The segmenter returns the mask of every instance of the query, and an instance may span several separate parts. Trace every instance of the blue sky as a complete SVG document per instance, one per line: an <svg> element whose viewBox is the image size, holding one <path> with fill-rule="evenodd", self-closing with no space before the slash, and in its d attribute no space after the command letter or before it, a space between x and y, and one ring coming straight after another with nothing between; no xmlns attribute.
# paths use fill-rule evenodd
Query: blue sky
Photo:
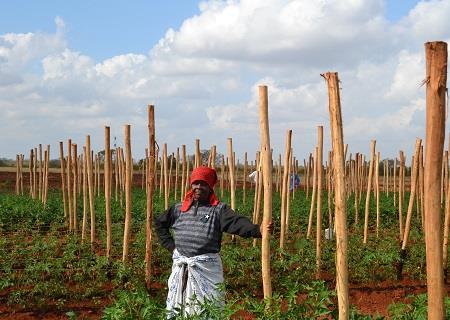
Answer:
<svg viewBox="0 0 450 320"><path fill-rule="evenodd" d="M19 0L0 2L0 106L3 116L0 120L0 135L10 138L0 140L0 156L14 158L16 153L23 153L40 143L52 145L52 150L57 150L57 142L70 138L81 145L87 134L91 135L94 149L103 150L103 127L108 124L120 145L124 123L131 123L135 157L143 156L146 142L146 104L155 104L156 127L159 143L166 142L172 152L184 143L191 153L196 138L200 138L205 149L215 144L220 152L226 153L226 138L232 136L239 159L246 150L252 155L259 145L257 85L266 84L269 88L269 111L274 152L283 153L285 129L293 129L294 154L301 159L314 149L318 124L328 127L327 92L320 74L329 71L338 71L342 86L341 94L345 137L351 152L369 153L370 140L376 139L383 156L395 157L400 149L411 153L417 137L424 137L425 102L424 89L420 84L424 77L424 42L435 40L450 41L450 0L346 0L328 1L278 0L204 1L176 0L158 1L32 1ZM329 148L329 137L325 134L325 149Z"/></svg>
<svg viewBox="0 0 450 320"><path fill-rule="evenodd" d="M164 35L167 29L172 28L177 29L185 19L199 13L198 1L188 0L180 0L148 1L144 0L122 1L108 0L81 1L71 0L67 1L47 0L40 1L18 0L16 1L1 1L0 6L0 34L12 32L17 33L35 32L39 31L48 32L54 32L55 28L54 20L56 16L62 17L66 25L67 40L73 50L82 52L100 60L128 52L145 53Z"/></svg>
<svg viewBox="0 0 450 320"><path fill-rule="evenodd" d="M66 1L50 0L35 1L22 0L2 1L0 5L0 34L12 32L17 33L35 32L39 31L48 32L53 32L55 28L54 20L57 15L65 21L67 39L72 50L79 51L92 57L99 61L113 56L130 52L137 53L146 53L161 38L169 28L177 29L185 19L199 13L199 1L195 0L142 0L124 1L110 0L80 1L72 0ZM386 0L385 5L386 18L392 21L396 21L406 14L419 0Z"/></svg>

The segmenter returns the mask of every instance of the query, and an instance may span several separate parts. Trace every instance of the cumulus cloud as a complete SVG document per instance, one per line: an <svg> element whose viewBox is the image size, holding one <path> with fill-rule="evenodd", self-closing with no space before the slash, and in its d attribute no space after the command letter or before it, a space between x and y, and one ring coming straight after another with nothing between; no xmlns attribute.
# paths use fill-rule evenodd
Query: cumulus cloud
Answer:
<svg viewBox="0 0 450 320"><path fill-rule="evenodd" d="M214 143L225 149L226 137L234 137L236 152L255 150L259 147L258 112L258 85L265 84L269 86L270 126L275 153L283 149L285 129L293 129L295 148L301 156L312 151L316 142L317 125L325 125L325 144L328 149L328 102L326 85L320 74L327 71L338 71L341 82L341 95L345 138L352 150L367 152L371 139L378 139L388 155L394 156L400 148L412 151L415 136L424 136L424 88L419 85L424 76L424 55L423 42L437 39L450 40L450 0L422 1L398 22L389 22L384 15L384 0L307 1L303 0L223 1L212 0L200 2L200 13L185 20L178 29L168 29L165 35L144 54L129 53L96 62L87 52L75 52L66 41L64 17L55 17L55 33L32 32L20 34L9 33L0 35L0 106L4 115L0 123L0 134L7 135L17 131L13 145L8 142L0 142L0 149L12 158L18 147L28 148L30 144L54 142L70 137L83 141L86 133L103 136L103 124L111 125L115 136L121 137L123 123L132 123L136 154L142 156L146 141L146 104L156 104L157 140L169 143L169 149L184 144L193 145L195 138L201 138L205 148ZM101 137L98 144L93 146L101 148Z"/></svg>

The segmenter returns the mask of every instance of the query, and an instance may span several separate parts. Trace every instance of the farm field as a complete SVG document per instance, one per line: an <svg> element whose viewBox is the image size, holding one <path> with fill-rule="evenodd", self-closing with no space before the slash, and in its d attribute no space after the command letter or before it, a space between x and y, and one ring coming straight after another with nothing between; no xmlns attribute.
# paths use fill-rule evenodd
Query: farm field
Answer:
<svg viewBox="0 0 450 320"><path fill-rule="evenodd" d="M124 210L113 197L111 209L113 235L111 256L109 260L105 257L105 237L104 198L102 194L95 198L97 240L92 250L88 240L82 241L80 231L70 233L65 223L61 192L55 188L50 190L46 207L38 200L4 191L0 194L0 220L1 226L0 251L0 319L163 319L168 278L171 268L171 256L154 240L153 244L151 288L146 289L144 268L146 193L140 188L134 187L132 195L132 213L131 242L127 262L122 262L122 249ZM335 240L323 240L321 273L316 275L315 231L310 239L306 239L311 193L307 199L305 190L296 190L290 201L290 223L285 250L280 250L278 245L281 201L279 193L274 193L273 206L274 232L271 239L271 271L273 291L273 300L270 313L266 313L262 290L260 243L253 247L253 240L239 238L234 242L225 234L221 254L224 266L226 305L223 311L205 308L211 317L219 319L302 319L337 318L337 299L335 293ZM349 253L349 292L351 307L351 319L426 319L426 287L425 248L420 216L414 209L409 243L403 267L402 280L398 280L397 267L400 261L400 247L398 217L392 192L386 194L382 192L380 196L380 232L377 239L375 231L375 200L370 202L369 241L363 245L363 220L354 225L353 195L348 197ZM250 218L253 211L253 191L248 189L244 205L242 190L236 190L236 210ZM155 216L164 210L164 197L157 188L154 197ZM328 203L326 192L323 196L323 230L328 227ZM82 198L78 202L78 221L82 221ZM450 317L450 299L446 298L446 318ZM222 201L230 203L230 194L226 192ZM364 212L364 206L361 200L360 217ZM450 288L447 284L447 297Z"/></svg>

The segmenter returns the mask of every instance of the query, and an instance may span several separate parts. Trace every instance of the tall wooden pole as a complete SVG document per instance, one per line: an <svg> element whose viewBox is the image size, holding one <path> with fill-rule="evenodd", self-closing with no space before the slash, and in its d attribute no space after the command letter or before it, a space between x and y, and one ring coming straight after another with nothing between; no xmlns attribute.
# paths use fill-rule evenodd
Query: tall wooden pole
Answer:
<svg viewBox="0 0 450 320"><path fill-rule="evenodd" d="M42 190L43 186L43 172L42 149L42 144L40 144L38 145L39 155L39 165L38 184L38 194L39 200L41 200L42 202L43 196Z"/></svg>
<svg viewBox="0 0 450 320"><path fill-rule="evenodd" d="M416 194L418 178L419 156L421 145L421 139L417 138L415 148L415 154L413 157L413 162L411 168L411 188L408 208L403 236L402 244L400 252L400 259L397 270L397 277L400 281L402 278L402 271L404 262L406 258L406 247L409 235L413 208L414 202L414 198L417 198Z"/></svg>
<svg viewBox="0 0 450 320"><path fill-rule="evenodd" d="M106 233L107 233L106 246L106 257L109 258L111 253L112 245L112 237L111 214L111 160L110 137L110 127L105 125L105 152L104 173L105 207Z"/></svg>
<svg viewBox="0 0 450 320"><path fill-rule="evenodd" d="M444 272L445 282L447 282L448 270L447 263L448 265L448 252L449 240L450 218L450 188L448 188L447 191L445 205L445 215L444 219L443 238L443 268ZM421 163L422 157L419 160L419 180L423 180L423 172L421 178L421 171L422 161ZM419 195L423 189L423 181L419 181ZM422 222L423 224L423 212L421 212ZM450 135L449 137L449 151L450 149Z"/></svg>
<svg viewBox="0 0 450 320"><path fill-rule="evenodd" d="M167 147L167 143L164 143L163 148L163 161L164 173L163 171L164 177L164 207L166 211L169 207L169 185L168 166Z"/></svg>
<svg viewBox="0 0 450 320"><path fill-rule="evenodd" d="M87 174L88 176L87 161L87 151L86 146L83 146L83 179L82 183L83 199L83 209L82 230L82 243L84 243L86 236L87 219L88 201L88 181Z"/></svg>
<svg viewBox="0 0 450 320"><path fill-rule="evenodd" d="M35 154L33 161L34 159L33 168L33 188L34 192L33 195L33 199L37 199L36 198L38 195L38 184L37 173L38 175L37 168L37 160L38 162L37 155L37 148L34 148L34 156Z"/></svg>
<svg viewBox="0 0 450 320"><path fill-rule="evenodd" d="M33 181L32 176L33 160L34 154L33 149L30 149L30 153L29 168L29 184L30 188L29 192L31 197L33 197Z"/></svg>
<svg viewBox="0 0 450 320"><path fill-rule="evenodd" d="M195 144L195 168L202 166L202 162L200 148L200 140L198 139L196 139Z"/></svg>
<svg viewBox="0 0 450 320"><path fill-rule="evenodd" d="M87 172L88 188L89 200L90 222L90 239L91 249L94 249L95 235L95 222L94 199L94 191L93 180L92 159L90 139L90 135L86 135L86 150Z"/></svg>
<svg viewBox="0 0 450 320"><path fill-rule="evenodd" d="M129 243L131 224L131 188L131 178L133 165L132 163L131 148L130 125L124 125L125 147L125 222L124 229L123 248L123 252L122 261L125 262L127 258L129 249Z"/></svg>
<svg viewBox="0 0 450 320"><path fill-rule="evenodd" d="M221 198L225 197L224 196L224 191L225 173L225 164L224 155L222 155L221 164L221 173L220 186Z"/></svg>
<svg viewBox="0 0 450 320"><path fill-rule="evenodd" d="M48 191L48 182L49 170L50 152L50 145L47 145L46 150L45 168L44 173L44 196L43 200L44 206L46 206Z"/></svg>
<svg viewBox="0 0 450 320"><path fill-rule="evenodd" d="M235 170L234 166L233 153L232 138L228 138L227 141L227 146L229 162L229 169L230 187L231 210L235 210Z"/></svg>
<svg viewBox="0 0 450 320"><path fill-rule="evenodd" d="M398 210L399 226L400 238L403 238L403 229L404 231L403 222L403 213L404 191L404 187L405 165L405 159L403 151L400 151L399 159L400 163L399 174L399 186L398 190L399 194L398 199Z"/></svg>
<svg viewBox="0 0 450 320"><path fill-rule="evenodd" d="M365 211L364 232L364 236L363 243L365 244L367 243L368 235L369 214L370 204L370 195L372 183L373 174L374 168L375 148L376 144L376 140L372 140L371 143L371 155L369 169L367 188L365 207Z"/></svg>
<svg viewBox="0 0 450 320"><path fill-rule="evenodd" d="M247 152L245 152L244 157L243 175L243 203L245 206L246 202L246 193L247 175L247 169L248 165Z"/></svg>
<svg viewBox="0 0 450 320"><path fill-rule="evenodd" d="M60 152L60 160L61 180L61 187L63 199L63 203L64 217L67 224L68 213L67 210L66 189L65 172L65 164L64 151L63 142L61 141L59 142Z"/></svg>
<svg viewBox="0 0 450 320"><path fill-rule="evenodd" d="M287 203L287 199L289 190L289 163L291 148L292 130L287 130L286 134L285 145L285 158L284 165L283 178L281 188L282 192L281 197L281 205L280 222L281 226L279 247L283 250L284 248L286 232Z"/></svg>
<svg viewBox="0 0 450 320"><path fill-rule="evenodd" d="M330 125L331 129L333 156L333 172L335 187L334 193L335 197L335 215L336 237L336 285L338 301L339 315L340 320L349 319L349 313L348 278L348 251L346 202L345 179L345 159L343 143L343 130L341 110L339 90L339 82L337 73L326 73L324 77L328 82L329 101Z"/></svg>
<svg viewBox="0 0 450 320"><path fill-rule="evenodd" d="M186 191L185 184L186 186L186 165L187 167L186 146L184 145L182 145L182 173L181 190L180 201L183 201Z"/></svg>
<svg viewBox="0 0 450 320"><path fill-rule="evenodd" d="M72 143L71 139L68 139L68 145L67 166L67 188L69 215L69 230L72 231L73 227L73 213L72 209L73 205L72 198Z"/></svg>
<svg viewBox="0 0 450 320"><path fill-rule="evenodd" d="M260 99L259 104L260 124L261 142L262 162L264 191L264 206L262 226L262 274L264 298L270 301L272 297L272 291L270 271L270 234L268 230L268 226L272 220L272 165L269 128L268 113L268 103L267 86L259 86L259 95Z"/></svg>
<svg viewBox="0 0 450 320"><path fill-rule="evenodd" d="M179 179L179 169L180 155L180 151L178 146L177 149L175 161L175 174L174 191L174 199L176 202L177 198Z"/></svg>
<svg viewBox="0 0 450 320"><path fill-rule="evenodd" d="M376 237L379 238L380 218L380 192L379 173L380 153L381 152L377 152L376 154L375 171L375 175L376 195Z"/></svg>
<svg viewBox="0 0 450 320"><path fill-rule="evenodd" d="M19 195L20 182L19 179L19 173L20 157L18 153L16 156L16 184L15 189L16 195Z"/></svg>
<svg viewBox="0 0 450 320"><path fill-rule="evenodd" d="M145 261L146 269L145 273L146 277L146 287L150 289L151 271L152 240L152 233L153 207L154 177L154 166L155 162L154 160L156 152L155 151L155 132L154 109L154 105L148 105L148 120L149 142L149 150L150 156L148 160L147 173L148 176L147 181L147 194L146 217L146 248ZM183 161L185 158L185 147L183 144ZM183 162L183 166L185 166L184 161ZM177 158L178 156L178 150L177 152Z"/></svg>
<svg viewBox="0 0 450 320"><path fill-rule="evenodd" d="M318 143L317 166L317 195L316 218L316 278L319 278L320 274L321 262L322 233L322 198L323 166L323 126L318 126Z"/></svg>
<svg viewBox="0 0 450 320"><path fill-rule="evenodd" d="M319 148L315 147L314 154L314 158L312 159L313 167L313 183L312 196L309 215L307 233L307 239L309 239L311 234L314 212L317 196L317 159L318 149Z"/></svg>
<svg viewBox="0 0 450 320"><path fill-rule="evenodd" d="M425 190L425 232L426 254L427 278L428 306L428 319L433 320L444 319L444 287L442 263L442 251L441 247L442 239L439 190L441 181L440 169L442 164L442 159L445 129L447 74L447 44L444 42L430 42L425 44L426 56L426 127L425 162L424 182Z"/></svg>
<svg viewBox="0 0 450 320"><path fill-rule="evenodd" d="M78 204L77 199L78 201L77 185L79 184L77 183L78 177L78 159L77 148L77 144L72 144L73 150L73 170L74 168L73 175L73 230L76 234L78 227L77 214Z"/></svg>

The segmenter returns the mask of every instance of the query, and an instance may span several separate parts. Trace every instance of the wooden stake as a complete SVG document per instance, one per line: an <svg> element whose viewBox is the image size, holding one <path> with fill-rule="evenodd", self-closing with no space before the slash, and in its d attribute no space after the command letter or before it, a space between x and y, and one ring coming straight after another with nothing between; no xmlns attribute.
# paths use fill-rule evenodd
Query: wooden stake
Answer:
<svg viewBox="0 0 450 320"><path fill-rule="evenodd" d="M169 186L168 167L167 148L167 143L164 143L163 148L163 155L164 181L164 204L165 202L164 208L166 211L169 207Z"/></svg>
<svg viewBox="0 0 450 320"><path fill-rule="evenodd" d="M175 174L174 191L174 199L176 202L177 198L177 190L179 182L178 183L179 173L179 168L180 156L179 147L177 147L177 149L175 161Z"/></svg>
<svg viewBox="0 0 450 320"><path fill-rule="evenodd" d="M106 232L107 236L106 243L106 257L109 258L111 254L112 244L112 237L111 214L111 160L110 137L110 127L105 125L105 156L104 171L104 175L105 183L104 181L105 203L105 210Z"/></svg>
<svg viewBox="0 0 450 320"><path fill-rule="evenodd" d="M31 149L30 152L29 169L29 176L30 194L31 198L33 195L33 190L32 175L32 171L33 157L34 157L33 153L33 149Z"/></svg>
<svg viewBox="0 0 450 320"><path fill-rule="evenodd" d="M182 145L182 175L181 190L180 201L183 201L186 191L185 184L186 186L186 169L187 163L186 150L186 146L184 145Z"/></svg>
<svg viewBox="0 0 450 320"><path fill-rule="evenodd" d="M323 130L323 126L318 126L318 143L317 166L317 192L316 229L316 278L320 277L321 262L321 258L322 222L322 198L323 166Z"/></svg>
<svg viewBox="0 0 450 320"><path fill-rule="evenodd" d="M83 193L83 209L82 230L82 243L84 243L86 238L87 217L88 203L88 181L87 174L88 176L87 161L87 151L86 146L83 146L83 179L82 183Z"/></svg>
<svg viewBox="0 0 450 320"><path fill-rule="evenodd" d="M373 172L375 152L376 140L372 140L371 143L371 154L369 170L367 188L365 207L365 212L364 233L364 238L363 243L365 244L367 243L368 235L369 212L370 204L370 194L372 183Z"/></svg>
<svg viewBox="0 0 450 320"><path fill-rule="evenodd" d="M130 125L124 125L125 147L125 155L126 153L125 162L125 222L124 229L123 248L123 252L122 261L126 262L128 255L129 247L129 243L131 224L131 205L132 207L131 198L131 179L133 163L132 162L131 148Z"/></svg>
<svg viewBox="0 0 450 320"><path fill-rule="evenodd" d="M92 158L90 140L90 135L86 135L86 150L87 172L88 183L89 199L90 222L91 229L90 238L91 249L94 250L95 234L95 222L94 199L94 194L93 177L92 162Z"/></svg>
<svg viewBox="0 0 450 320"><path fill-rule="evenodd" d="M281 201L280 224L281 224L280 241L279 247L283 250L285 241L286 233L286 219L287 211L286 213L287 199L287 195L289 191L289 163L291 147L292 130L287 130L286 134L285 147L285 158L284 165L283 178L281 188L282 188Z"/></svg>
<svg viewBox="0 0 450 320"><path fill-rule="evenodd" d="M231 209L235 211L235 170L233 156L232 138L228 138L227 141L228 157L230 160L229 165L229 169L230 189Z"/></svg>
<svg viewBox="0 0 450 320"><path fill-rule="evenodd" d="M316 146L313 161L313 185L311 202L309 215L307 233L307 239L311 239L310 238L312 227L313 215L315 207L317 196L317 159L318 149Z"/></svg>
<svg viewBox="0 0 450 320"><path fill-rule="evenodd" d="M69 231L73 231L73 212L72 185L73 185L72 180L72 143L71 139L68 139L68 146L67 167L67 181L68 197L69 217Z"/></svg>
<svg viewBox="0 0 450 320"><path fill-rule="evenodd" d="M246 193L247 175L247 171L248 163L247 156L247 152L245 152L244 157L243 177L243 203L245 206L246 202Z"/></svg>
<svg viewBox="0 0 450 320"><path fill-rule="evenodd" d="M153 209L154 176L154 166L155 162L154 160L156 152L155 151L155 132L154 109L154 105L148 105L148 120L149 142L149 147L150 156L148 161L147 172L148 177L147 182L147 189L146 222L146 252L145 256L146 272L146 287L150 289L151 273L151 266L152 244L152 231ZM183 144L183 166L185 166L185 147ZM177 159L179 154L177 150ZM183 193L180 195L183 196Z"/></svg>
<svg viewBox="0 0 450 320"><path fill-rule="evenodd" d="M50 145L47 145L46 150L46 157L45 162L44 181L44 202L43 200L44 205L45 207L47 202L48 188L48 182L49 170L50 152Z"/></svg>
<svg viewBox="0 0 450 320"><path fill-rule="evenodd" d="M19 188L20 184L19 177L19 164L20 160L19 159L19 154L17 154L16 157L16 185L15 189L16 195L19 195Z"/></svg>
<svg viewBox="0 0 450 320"><path fill-rule="evenodd" d="M418 138L416 139L415 154L413 158L413 163L411 169L411 186L410 195L405 226L402 245L402 250L405 250L406 248L410 230L412 212L414 203L414 199L416 196L417 183L418 175L418 163L421 144L422 140Z"/></svg>
<svg viewBox="0 0 450 320"><path fill-rule="evenodd" d="M442 263L442 254L441 245L442 237L440 211L439 189L441 181L440 169L442 164L442 159L445 129L445 103L447 83L447 44L444 42L429 42L425 44L426 54L426 140L424 181L425 189L425 232L426 254L427 280L428 306L428 319L433 320L444 319L444 287Z"/></svg>
<svg viewBox="0 0 450 320"><path fill-rule="evenodd" d="M200 148L200 140L198 139L196 139L195 144L195 168L202 166L202 162Z"/></svg>
<svg viewBox="0 0 450 320"><path fill-rule="evenodd" d="M417 138L416 141L415 152L411 169L411 189L408 208L402 244L400 252L400 260L398 265L397 274L398 279L401 280L402 278L402 271L404 262L406 258L406 247L409 235L411 222L412 212L414 201L416 194L418 175L419 156L421 145L421 139Z"/></svg>
<svg viewBox="0 0 450 320"><path fill-rule="evenodd" d="M376 237L379 238L380 218L380 199L379 201L380 195L379 172L380 154L380 152L377 152L376 157L375 170L375 174L376 194Z"/></svg>
<svg viewBox="0 0 450 320"><path fill-rule="evenodd" d="M261 152L264 187L264 206L262 226L262 274L264 298L270 303L272 296L272 291L270 271L270 234L267 227L272 222L272 163L270 155L270 140L268 116L268 103L267 86L259 86L259 93L260 101L259 106L260 122L261 144Z"/></svg>
<svg viewBox="0 0 450 320"><path fill-rule="evenodd" d="M224 196L224 191L225 173L225 164L224 155L222 155L221 168L221 173L220 186L221 198L225 197Z"/></svg>
<svg viewBox="0 0 450 320"><path fill-rule="evenodd" d="M38 148L39 152L39 165L38 184L38 196L42 203L43 197L42 198L43 177L43 169L42 150L42 144L39 144Z"/></svg>
<svg viewBox="0 0 450 320"><path fill-rule="evenodd" d="M396 189L396 179L397 163L397 158L394 159L393 177L393 186L394 202L394 207L396 207Z"/></svg>
<svg viewBox="0 0 450 320"><path fill-rule="evenodd" d="M77 191L78 171L78 161L77 148L77 144L72 144L73 150L73 174L74 172L73 179L73 232L77 232L78 227L77 218L77 209L78 205L77 201L78 195Z"/></svg>
<svg viewBox="0 0 450 320"><path fill-rule="evenodd" d="M398 192L399 190L398 201L398 211L400 237L402 240L403 236L403 212L404 190L404 186L405 164L405 158L403 152L404 151L400 151L400 158L399 179L399 185Z"/></svg>
<svg viewBox="0 0 450 320"><path fill-rule="evenodd" d="M341 111L339 91L339 82L337 73L326 73L324 77L328 82L329 101L330 125L331 129L333 156L333 172L335 187L335 215L336 237L336 285L338 301L339 315L339 319L349 319L348 276L348 251L346 202L345 179L345 157L343 143L343 131Z"/></svg>

